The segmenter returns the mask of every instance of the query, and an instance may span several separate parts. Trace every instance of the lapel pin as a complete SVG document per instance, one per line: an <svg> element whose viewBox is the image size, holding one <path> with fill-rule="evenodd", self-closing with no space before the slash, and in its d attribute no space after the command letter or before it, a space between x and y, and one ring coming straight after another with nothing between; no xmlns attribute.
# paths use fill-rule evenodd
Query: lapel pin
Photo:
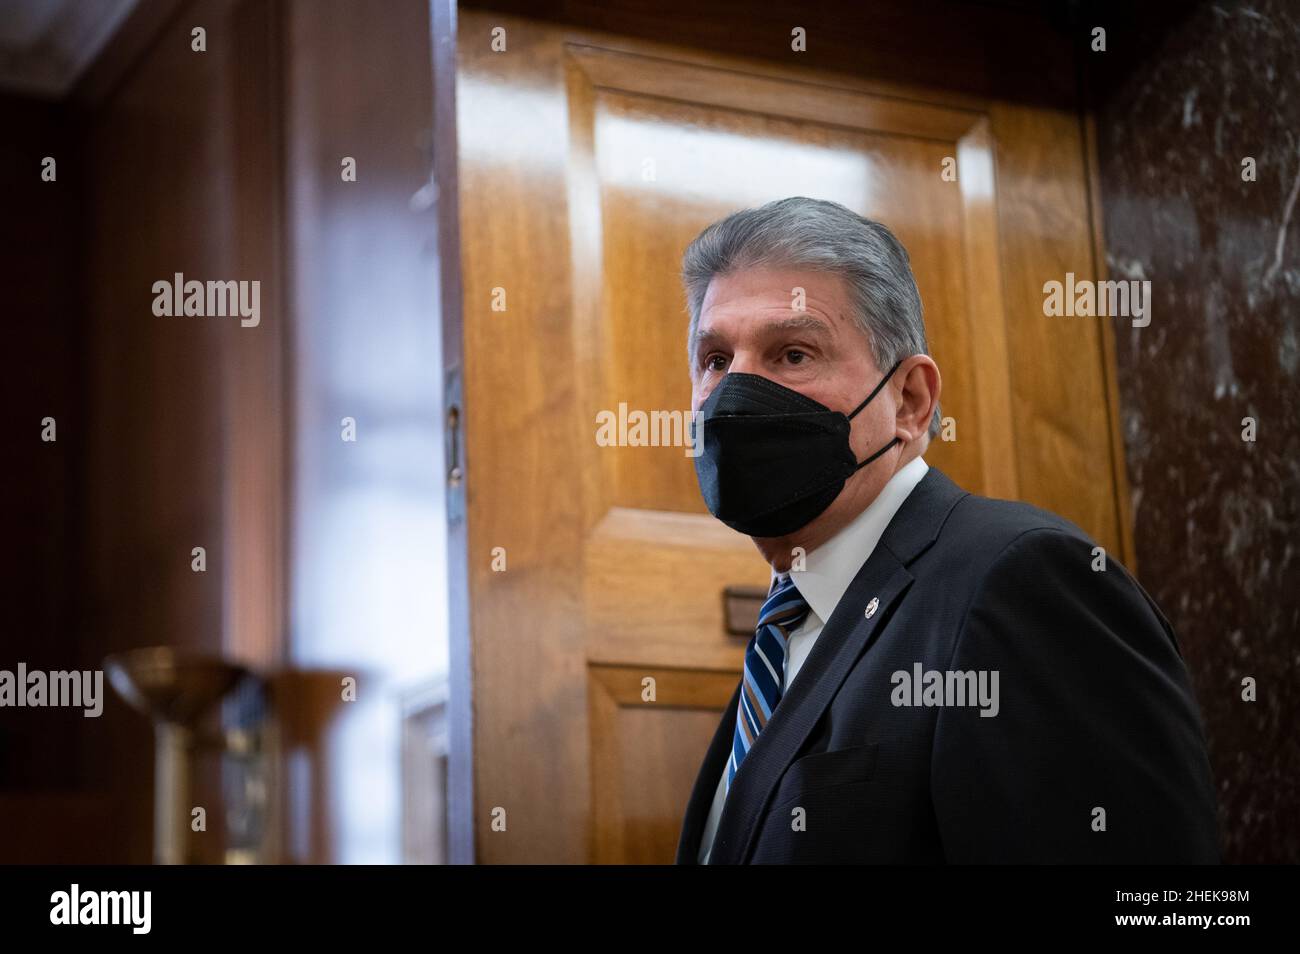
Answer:
<svg viewBox="0 0 1300 954"><path fill-rule="evenodd" d="M866 606L865 616L868 620L873 616L878 608L879 604L878 598L873 597Z"/></svg>

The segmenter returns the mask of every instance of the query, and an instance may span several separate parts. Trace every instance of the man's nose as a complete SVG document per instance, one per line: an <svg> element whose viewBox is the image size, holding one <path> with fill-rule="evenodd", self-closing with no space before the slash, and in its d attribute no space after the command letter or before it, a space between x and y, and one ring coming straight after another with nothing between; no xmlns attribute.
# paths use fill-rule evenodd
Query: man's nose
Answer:
<svg viewBox="0 0 1300 954"><path fill-rule="evenodd" d="M727 372L738 372L754 374L761 374L759 363L755 357L745 353L739 353L733 357L727 368Z"/></svg>

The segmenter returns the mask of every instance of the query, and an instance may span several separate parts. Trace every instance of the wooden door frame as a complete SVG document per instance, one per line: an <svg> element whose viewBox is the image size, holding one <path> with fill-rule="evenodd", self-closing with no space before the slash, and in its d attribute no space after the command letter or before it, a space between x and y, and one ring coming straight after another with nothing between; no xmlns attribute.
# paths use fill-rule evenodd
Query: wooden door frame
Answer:
<svg viewBox="0 0 1300 954"><path fill-rule="evenodd" d="M469 473L465 452L465 410L462 399L462 374L464 353L458 163L459 157L456 116L457 0L430 0L431 59L433 68L433 182L436 187L436 237L439 284L437 306L441 319L442 367L447 450L446 498L449 666L447 807L448 859L451 864L472 864L476 862L472 653L469 598L468 537L465 491Z"/></svg>

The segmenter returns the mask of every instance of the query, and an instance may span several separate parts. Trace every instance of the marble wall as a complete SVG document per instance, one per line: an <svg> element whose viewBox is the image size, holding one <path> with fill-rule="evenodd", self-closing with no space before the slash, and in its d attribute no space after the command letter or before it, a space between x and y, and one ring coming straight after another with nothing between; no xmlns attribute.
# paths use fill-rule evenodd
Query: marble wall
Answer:
<svg viewBox="0 0 1300 954"><path fill-rule="evenodd" d="M1122 319L1116 326L1119 387L1133 508L1139 577L1175 625L1203 712L1218 791L1225 862L1300 862L1300 568L1295 537L1300 496L1300 412L1296 398L1300 354L1300 6L1289 0L1221 2L1095 15L1107 31L1107 51L1085 53L1097 133L1106 255L1111 277L1151 281L1151 322L1141 329ZM1243 700L1243 679L1256 680L1256 700ZM1246 417L1255 421L1255 440L1243 440Z"/></svg>

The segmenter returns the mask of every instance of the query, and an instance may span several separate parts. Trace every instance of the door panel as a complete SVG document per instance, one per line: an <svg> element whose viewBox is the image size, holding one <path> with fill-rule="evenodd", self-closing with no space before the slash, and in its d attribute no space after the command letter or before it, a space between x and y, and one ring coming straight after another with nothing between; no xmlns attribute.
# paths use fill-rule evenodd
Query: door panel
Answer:
<svg viewBox="0 0 1300 954"><path fill-rule="evenodd" d="M1090 276L1092 246L1078 126L1039 110L924 92L883 91L869 83L471 11L461 20L458 111L460 125L471 607L476 709L477 842L481 861L669 861L698 762L736 683L747 637L726 634L721 591L730 584L766 586L770 572L747 538L712 520L700 499L691 458L682 446L599 446L597 415L660 411L688 420L687 317L678 272L683 249L706 224L734 210L793 194L832 199L890 226L909 251L923 302L931 350L944 375L943 414L956 420L956 441L934 441L925 457L973 493L1050 502L1111 548L1120 545L1101 331L1081 321L1067 336L1041 326L1041 282L1069 270ZM492 29L505 26L509 53L491 51ZM511 820L505 833L491 830L491 812L501 806ZM1099 400L1097 408L1077 409L1068 394ZM957 160L956 182L940 175L947 157ZM497 546L508 556L505 572L491 568Z"/></svg>

